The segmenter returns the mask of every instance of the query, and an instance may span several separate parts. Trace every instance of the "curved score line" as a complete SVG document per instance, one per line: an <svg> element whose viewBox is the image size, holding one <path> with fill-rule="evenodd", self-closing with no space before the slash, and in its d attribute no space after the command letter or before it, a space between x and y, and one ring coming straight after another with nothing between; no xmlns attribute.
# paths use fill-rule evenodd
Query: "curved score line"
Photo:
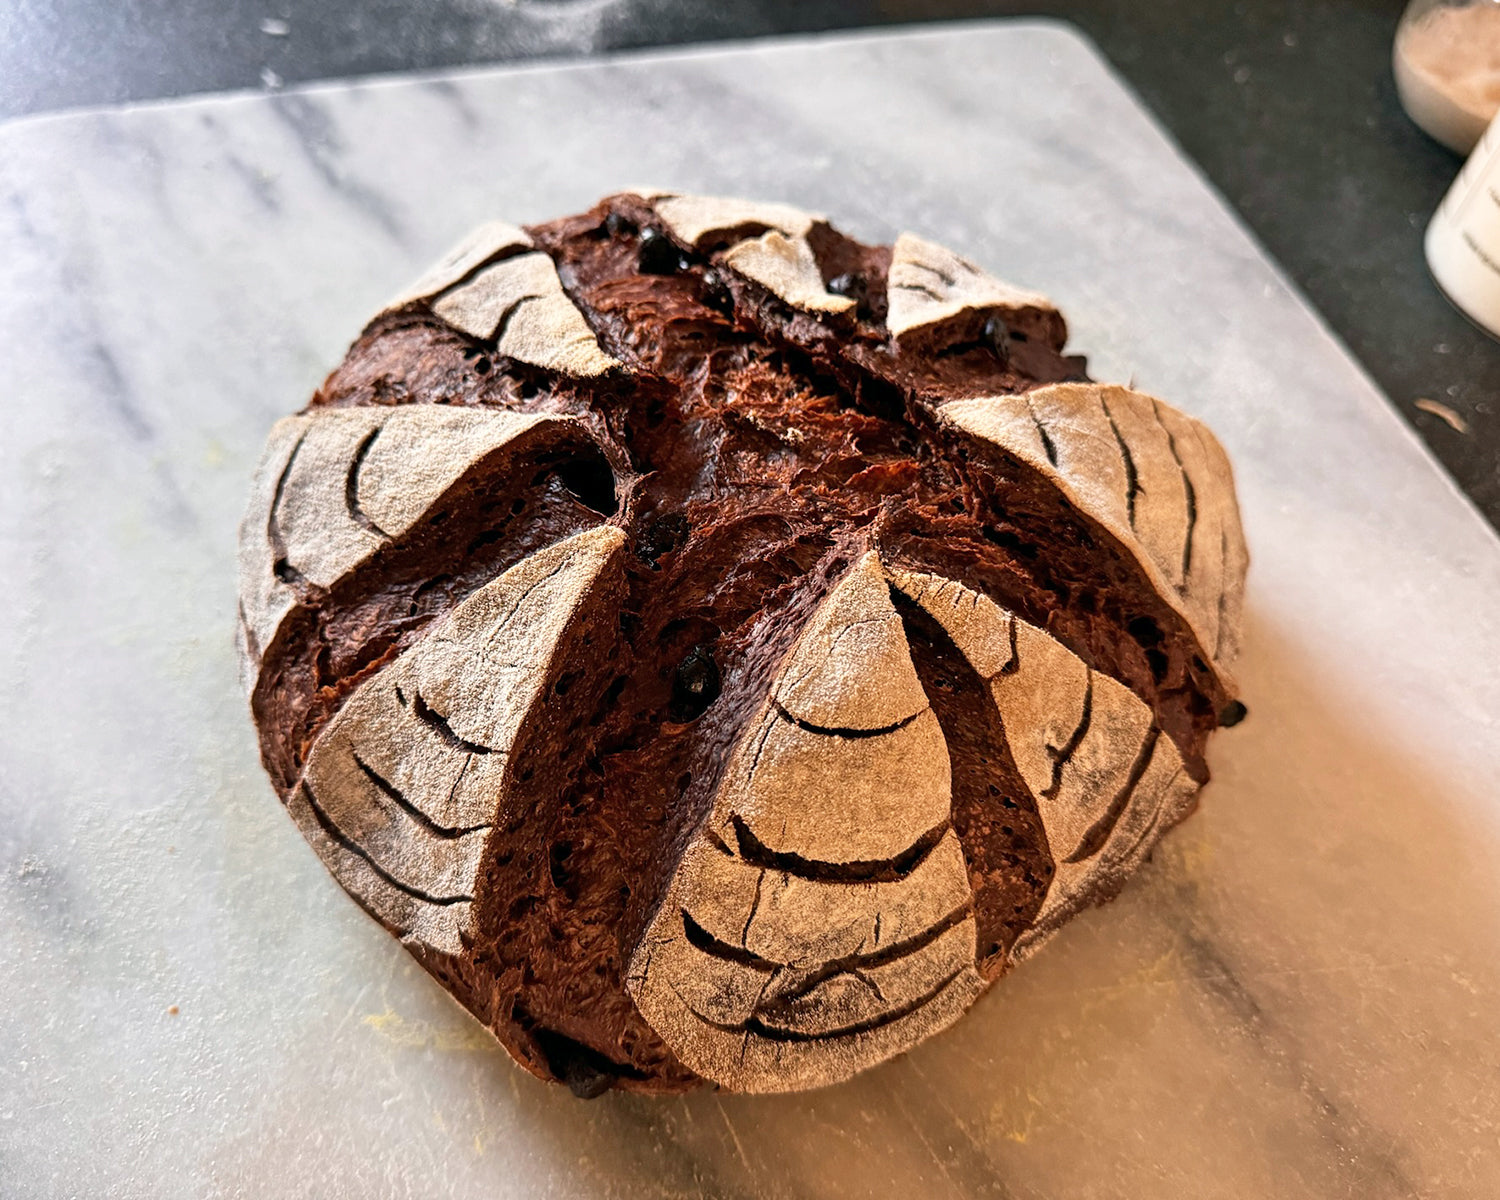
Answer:
<svg viewBox="0 0 1500 1200"><path fill-rule="evenodd" d="M309 784L304 780L299 787L316 821L325 834L339 846L365 862L376 875L389 885L414 898L438 906L448 906L471 901L475 898L470 894L461 894L450 896L433 895L400 880L373 858L369 852L355 841L338 826L318 802Z"/></svg>
<svg viewBox="0 0 1500 1200"><path fill-rule="evenodd" d="M828 961L809 975L787 999L799 998L821 983L839 974L882 967L921 951L972 915L972 901L966 901L921 933L876 951L848 955ZM681 912L687 943L709 956L764 972L774 972L790 965L761 956L750 950L724 942L705 929L684 907Z"/></svg>
<svg viewBox="0 0 1500 1200"><path fill-rule="evenodd" d="M490 829L492 823L484 823L471 826L453 827L441 825L423 810L408 799L404 794L372 767L351 747L350 752L352 760L374 786L421 826L434 836L447 840L455 840L474 833Z"/></svg>
<svg viewBox="0 0 1500 1200"><path fill-rule="evenodd" d="M735 832L739 856L750 866L766 868L811 880L830 883L900 882L911 875L926 859L943 839L951 826L946 821L930 830L899 855L890 859L838 863L806 858L795 853L776 851L768 847L758 839L740 814L732 813L730 819Z"/></svg>
<svg viewBox="0 0 1500 1200"><path fill-rule="evenodd" d="M689 1006L689 1011L706 1025L719 1031L735 1035L752 1035L768 1041L787 1043L813 1043L870 1033L908 1017L936 999L966 971L972 969L972 964L964 963L944 978L933 988L907 1003L864 1021L818 1033L811 1033L766 1025L754 1016L739 1024L725 1024L713 1021Z"/></svg>

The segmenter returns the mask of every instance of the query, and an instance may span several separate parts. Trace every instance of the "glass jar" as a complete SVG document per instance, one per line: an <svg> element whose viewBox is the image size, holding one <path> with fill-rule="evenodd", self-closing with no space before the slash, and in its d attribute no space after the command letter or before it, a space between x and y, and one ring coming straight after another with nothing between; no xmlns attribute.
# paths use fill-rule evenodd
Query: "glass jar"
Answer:
<svg viewBox="0 0 1500 1200"><path fill-rule="evenodd" d="M1434 279L1450 301L1486 332L1500 339L1500 117L1494 119L1431 220L1424 241L1425 256Z"/></svg>
<svg viewBox="0 0 1500 1200"><path fill-rule="evenodd" d="M1438 141L1461 154L1468 155L1500 108L1500 0L1412 0L1401 19L1393 49L1393 67L1398 93L1405 110L1417 124Z"/></svg>

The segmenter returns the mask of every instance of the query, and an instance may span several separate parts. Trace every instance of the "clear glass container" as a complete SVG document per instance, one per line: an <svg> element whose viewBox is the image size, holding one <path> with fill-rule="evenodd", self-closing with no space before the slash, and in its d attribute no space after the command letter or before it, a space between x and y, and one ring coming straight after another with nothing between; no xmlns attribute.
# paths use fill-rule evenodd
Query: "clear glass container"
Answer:
<svg viewBox="0 0 1500 1200"><path fill-rule="evenodd" d="M1400 101L1413 120L1431 136L1462 155L1468 155L1500 108L1500 0L1412 0L1402 18L1393 47L1393 68Z"/></svg>

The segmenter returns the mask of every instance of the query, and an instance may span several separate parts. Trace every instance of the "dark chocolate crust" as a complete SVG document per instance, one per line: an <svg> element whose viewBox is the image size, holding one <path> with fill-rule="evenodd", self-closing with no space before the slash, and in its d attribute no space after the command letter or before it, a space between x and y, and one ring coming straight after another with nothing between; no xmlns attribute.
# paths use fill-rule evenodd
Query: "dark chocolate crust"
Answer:
<svg viewBox="0 0 1500 1200"><path fill-rule="evenodd" d="M515 749L520 802L490 837L475 893L473 929L460 955L413 951L530 1071L590 1095L611 1086L662 1094L701 1083L642 1018L624 988L625 965L691 834L707 813L729 754L811 613L860 554L960 581L1041 629L1144 701L1196 780L1205 781L1204 739L1235 703L1191 630L1124 546L1027 464L938 420L943 402L1086 378L1082 359L1064 354L1065 327L1051 311L957 323L898 345L884 327L890 249L860 245L819 221L807 236L827 289L858 301L849 315L809 315L721 264L724 241L695 248L674 240L645 199L620 194L583 214L527 229L606 352L629 368L588 379L559 376L503 357L413 302L371 322L309 408L417 404L480 406L577 418L577 434L540 433L486 460L419 522L329 589L300 587L297 607L265 649L252 701L266 767L284 798L295 787L314 739L351 693L478 587L540 547L599 524L625 531L624 580L616 601L573 627L551 663L545 701ZM897 595L915 666L945 733L953 766L954 820L974 888L979 972L991 979L1038 910L1055 866L1042 824L974 670L926 612Z"/></svg>

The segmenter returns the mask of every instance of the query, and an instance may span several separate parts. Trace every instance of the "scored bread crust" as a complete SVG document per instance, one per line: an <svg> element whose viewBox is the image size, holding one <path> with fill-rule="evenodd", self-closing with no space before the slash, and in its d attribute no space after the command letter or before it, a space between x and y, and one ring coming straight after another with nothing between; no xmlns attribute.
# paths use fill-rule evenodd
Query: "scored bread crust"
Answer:
<svg viewBox="0 0 1500 1200"><path fill-rule="evenodd" d="M1205 426L1147 394L1089 381L1052 303L913 233L884 249L853 242L817 215L786 206L642 189L610 197L588 213L529 228L489 222L378 314L306 410L272 429L240 534L240 644L266 768L298 826L336 878L534 1073L575 1089L794 1091L846 1079L940 1031L1083 907L1110 898L1198 797L1208 733L1243 716L1233 680L1247 559L1227 456Z"/></svg>

